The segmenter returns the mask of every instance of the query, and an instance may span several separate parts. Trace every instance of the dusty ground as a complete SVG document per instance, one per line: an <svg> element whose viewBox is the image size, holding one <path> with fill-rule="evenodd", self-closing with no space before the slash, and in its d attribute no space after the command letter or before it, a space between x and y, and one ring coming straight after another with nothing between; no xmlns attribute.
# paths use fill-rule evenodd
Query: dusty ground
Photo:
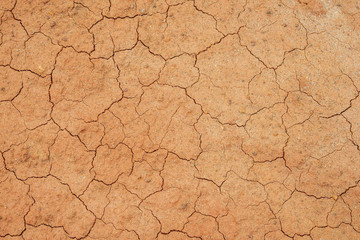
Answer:
<svg viewBox="0 0 360 240"><path fill-rule="evenodd" d="M200 239L205 240L261 239L270 240L353 240L360 239L360 62L360 1L352 0L253 0L194 0L0 0L0 239L13 240L71 239L170 240Z"/></svg>

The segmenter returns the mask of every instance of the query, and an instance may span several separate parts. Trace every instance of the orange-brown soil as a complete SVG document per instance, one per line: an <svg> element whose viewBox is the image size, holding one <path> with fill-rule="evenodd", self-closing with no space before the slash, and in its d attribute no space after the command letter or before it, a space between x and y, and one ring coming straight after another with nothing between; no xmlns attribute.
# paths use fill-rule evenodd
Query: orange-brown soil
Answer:
<svg viewBox="0 0 360 240"><path fill-rule="evenodd" d="M112 0L0 0L0 240L191 240L360 240L360 0Z"/></svg>

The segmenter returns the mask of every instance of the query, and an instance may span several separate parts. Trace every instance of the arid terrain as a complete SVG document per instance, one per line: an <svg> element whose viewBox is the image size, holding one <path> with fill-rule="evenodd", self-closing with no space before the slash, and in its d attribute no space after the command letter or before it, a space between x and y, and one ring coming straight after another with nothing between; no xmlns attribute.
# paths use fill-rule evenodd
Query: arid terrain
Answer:
<svg viewBox="0 0 360 240"><path fill-rule="evenodd" d="M342 240L360 240L360 0L0 0L0 240L7 240Z"/></svg>

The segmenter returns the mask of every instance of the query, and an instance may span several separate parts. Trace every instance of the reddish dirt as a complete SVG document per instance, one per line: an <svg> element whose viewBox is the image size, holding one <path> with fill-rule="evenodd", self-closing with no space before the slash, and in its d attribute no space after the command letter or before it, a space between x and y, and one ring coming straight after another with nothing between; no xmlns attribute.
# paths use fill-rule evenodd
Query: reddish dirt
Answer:
<svg viewBox="0 0 360 240"><path fill-rule="evenodd" d="M0 0L0 240L64 240L68 239L179 240L355 240L360 238L360 3L356 0L210 0Z"/></svg>

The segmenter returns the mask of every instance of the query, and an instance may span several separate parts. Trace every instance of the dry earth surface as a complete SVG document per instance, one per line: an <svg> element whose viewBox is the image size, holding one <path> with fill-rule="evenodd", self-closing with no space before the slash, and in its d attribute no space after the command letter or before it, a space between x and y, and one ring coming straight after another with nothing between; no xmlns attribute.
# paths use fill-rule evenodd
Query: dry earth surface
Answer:
<svg viewBox="0 0 360 240"><path fill-rule="evenodd" d="M0 0L0 240L67 240L71 239L104 240L354 240L360 239L360 0L65 0Z"/></svg>

